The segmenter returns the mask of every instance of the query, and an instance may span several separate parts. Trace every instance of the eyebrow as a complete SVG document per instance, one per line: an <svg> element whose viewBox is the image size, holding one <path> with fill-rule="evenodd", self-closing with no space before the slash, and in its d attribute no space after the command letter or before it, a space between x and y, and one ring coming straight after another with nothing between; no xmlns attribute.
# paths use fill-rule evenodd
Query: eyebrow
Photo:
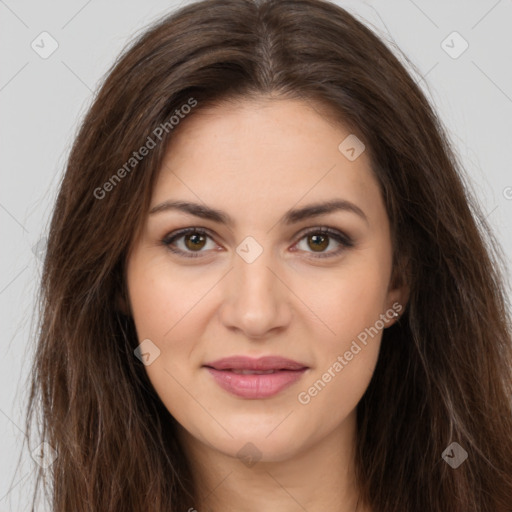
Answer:
<svg viewBox="0 0 512 512"><path fill-rule="evenodd" d="M368 220L364 212L356 205L346 200L340 199L334 199L329 201L311 204L301 208L288 210L281 219L281 223L289 225L311 218L339 211L351 212L359 216L368 224ZM167 211L180 211L205 219L229 226L234 226L234 219L225 212L201 204L183 201L172 201L168 200L153 207L149 213L151 215Z"/></svg>

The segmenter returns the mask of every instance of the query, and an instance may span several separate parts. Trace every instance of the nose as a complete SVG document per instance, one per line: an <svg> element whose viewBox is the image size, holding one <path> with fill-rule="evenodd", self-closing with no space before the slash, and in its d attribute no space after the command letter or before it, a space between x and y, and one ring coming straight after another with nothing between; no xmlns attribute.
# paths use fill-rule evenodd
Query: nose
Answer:
<svg viewBox="0 0 512 512"><path fill-rule="evenodd" d="M277 265L272 260L270 251L264 250L260 256L253 262L249 263L236 254L233 263L233 268L226 277L223 302L220 309L220 319L224 326L233 331L240 331L246 338L261 339L286 328L292 318L291 303L292 293L287 287L283 278L276 269Z"/></svg>

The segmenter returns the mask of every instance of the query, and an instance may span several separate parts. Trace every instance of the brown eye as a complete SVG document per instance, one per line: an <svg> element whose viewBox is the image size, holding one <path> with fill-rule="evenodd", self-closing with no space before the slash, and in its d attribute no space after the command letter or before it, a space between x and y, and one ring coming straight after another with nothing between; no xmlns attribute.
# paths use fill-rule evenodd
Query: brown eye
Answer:
<svg viewBox="0 0 512 512"><path fill-rule="evenodd" d="M329 237L324 235L312 234L314 235L308 235L308 243L309 247L313 249L316 252L320 252L326 249L329 245Z"/></svg>
<svg viewBox="0 0 512 512"><path fill-rule="evenodd" d="M332 257L340 255L344 251L354 246L353 240L348 236L343 233L331 228L324 227L312 229L308 232L304 233L298 244L296 244L300 250L310 254L313 253L314 258ZM305 240L305 247L299 247L303 240ZM326 250L334 243L334 250Z"/></svg>
<svg viewBox="0 0 512 512"><path fill-rule="evenodd" d="M203 248L206 243L206 237L201 234L193 233L184 236L185 244L188 249L193 250L199 250Z"/></svg>
<svg viewBox="0 0 512 512"><path fill-rule="evenodd" d="M211 248L216 248L212 236L207 231L202 228L188 228L169 234L161 242L172 252L187 257L199 257L207 250L203 250L207 245L209 240L212 241L213 247Z"/></svg>

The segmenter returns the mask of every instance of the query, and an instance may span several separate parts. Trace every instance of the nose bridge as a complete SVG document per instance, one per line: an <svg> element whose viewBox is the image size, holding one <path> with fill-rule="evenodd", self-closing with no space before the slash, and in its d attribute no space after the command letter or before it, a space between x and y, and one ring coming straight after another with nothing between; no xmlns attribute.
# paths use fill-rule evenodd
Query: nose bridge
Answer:
<svg viewBox="0 0 512 512"><path fill-rule="evenodd" d="M253 297L257 299L261 298L274 290L275 286L275 275L268 269L272 267L272 257L270 250L265 250L253 261L248 261L241 257L236 258L234 263L235 269L235 274L240 284L240 288L237 293L241 296Z"/></svg>
<svg viewBox="0 0 512 512"><path fill-rule="evenodd" d="M222 318L226 326L236 327L245 332L247 336L263 336L267 330L284 325L289 318L285 287L276 276L276 263L272 250L263 246L251 237L247 237L237 248L233 263L233 269L230 273L229 290L224 299Z"/></svg>
<svg viewBox="0 0 512 512"><path fill-rule="evenodd" d="M278 291L276 290L275 275L268 269L275 265L271 248L261 246L253 237L247 237L237 248L237 256L234 262L234 269L236 280L239 284L235 294L238 296L238 303L243 302L247 305L252 305L259 309L272 306L275 299L274 294Z"/></svg>

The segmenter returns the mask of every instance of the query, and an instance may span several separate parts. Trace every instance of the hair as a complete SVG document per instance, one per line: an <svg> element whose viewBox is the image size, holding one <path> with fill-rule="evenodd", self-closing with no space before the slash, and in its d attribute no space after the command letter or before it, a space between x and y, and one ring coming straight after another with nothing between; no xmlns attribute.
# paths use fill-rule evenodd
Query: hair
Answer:
<svg viewBox="0 0 512 512"><path fill-rule="evenodd" d="M54 512L175 511L188 509L195 501L196 485L185 454L175 436L176 421L161 403L134 351L139 343L132 318L117 307L119 297L126 297L125 264L130 246L147 215L155 180L167 147L178 127L168 120L184 105L198 102L189 116L208 106L252 99L295 99L310 103L327 117L352 129L364 142L389 215L393 250L393 284L410 286L409 301L399 321L384 331L378 361L371 381L357 408L356 478L362 500L375 511L488 512L512 510L512 351L510 311L505 284L505 263L498 244L477 203L440 120L403 63L375 33L341 7L323 0L206 0L184 6L151 26L126 49L108 72L74 140L51 220L38 304L39 328L25 424L30 433L33 416L39 411L38 435L59 453L48 470L39 469L35 494L43 478ZM455 470L441 456L451 442L458 442L470 456ZM146 157L126 168L135 151L147 143L150 137L155 144Z"/></svg>

